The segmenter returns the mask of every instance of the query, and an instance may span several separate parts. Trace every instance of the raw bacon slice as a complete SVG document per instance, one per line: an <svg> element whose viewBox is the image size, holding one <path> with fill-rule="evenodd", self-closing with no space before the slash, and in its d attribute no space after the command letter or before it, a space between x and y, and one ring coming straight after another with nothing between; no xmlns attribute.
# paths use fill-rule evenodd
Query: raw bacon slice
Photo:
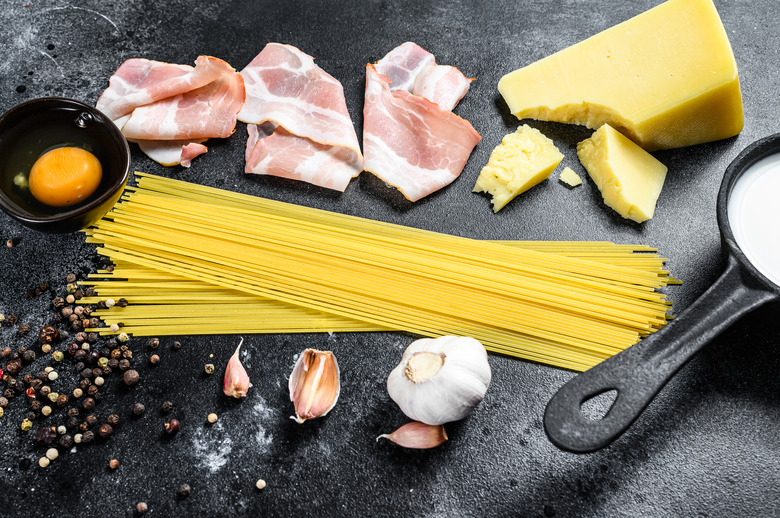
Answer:
<svg viewBox="0 0 780 518"><path fill-rule="evenodd" d="M448 65L437 65L432 54L415 43L407 42L392 50L374 65L377 72L389 78L391 91L403 90L425 98L439 105L444 110L452 110L468 91L470 84L474 79L468 78L456 68Z"/></svg>
<svg viewBox="0 0 780 518"><path fill-rule="evenodd" d="M446 110L422 97L411 94L404 90L391 91L389 78L377 72L374 66L368 63L365 95L363 144L364 154L364 169L371 172L386 182L397 187L409 201L416 201L449 184L459 176L473 149L481 138L469 122Z"/></svg>
<svg viewBox="0 0 780 518"><path fill-rule="evenodd" d="M128 140L187 140L206 139L216 137L228 137L235 131L236 117L244 102L245 97L243 81L239 73L233 72L223 75L205 86L151 103L134 109L130 118L121 129Z"/></svg>
<svg viewBox="0 0 780 518"><path fill-rule="evenodd" d="M362 161L359 155L349 148L344 147L323 145L290 133L280 126L271 135L257 139L247 160L245 172L249 173L273 175L303 181L326 188L337 190L343 192L356 172L362 170ZM249 139L257 138L257 125L248 125L250 135Z"/></svg>
<svg viewBox="0 0 780 518"><path fill-rule="evenodd" d="M248 173L269 174L302 180L321 186L343 191L351 178L362 172L362 157L357 136L348 111L342 85L339 81L316 65L312 57L289 45L270 43L241 72L246 86L247 100L238 116L239 120L248 123L249 138L246 152ZM285 131L259 131L251 125L270 123L281 128ZM321 167L322 171L314 171L314 167ZM295 138L306 142L294 143ZM296 162L294 152L300 153ZM255 155L254 150L257 146L261 147ZM277 151L280 156L271 158Z"/></svg>
<svg viewBox="0 0 780 518"><path fill-rule="evenodd" d="M130 113L136 108L164 98L184 93L212 82L224 74L234 72L233 68L226 62L217 58L206 56L199 56L195 62L195 67L136 58L125 61L116 71L109 80L109 86L98 99L96 107L114 121Z"/></svg>
<svg viewBox="0 0 780 518"><path fill-rule="evenodd" d="M153 160L165 166L181 165L185 167L190 167L192 159L207 152L207 148L199 142L179 141L153 141L141 140L136 142L142 151Z"/></svg>

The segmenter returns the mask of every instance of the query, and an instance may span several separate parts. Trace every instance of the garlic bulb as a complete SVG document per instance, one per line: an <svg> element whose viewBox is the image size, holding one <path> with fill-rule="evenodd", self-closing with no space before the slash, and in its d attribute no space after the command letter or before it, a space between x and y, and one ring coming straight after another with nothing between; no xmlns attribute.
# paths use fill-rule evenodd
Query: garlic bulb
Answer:
<svg viewBox="0 0 780 518"><path fill-rule="evenodd" d="M390 373L387 383L389 395L409 418L431 425L438 425L464 418L483 399L492 377L485 348L476 340L468 337L444 336L436 339L419 339L408 346L399 365Z"/></svg>
<svg viewBox="0 0 780 518"><path fill-rule="evenodd" d="M300 424L306 420L326 415L335 406L340 393L340 371L334 354L329 351L321 351L313 349L306 349L301 354L296 362L288 383L290 398L294 405L296 415L290 417Z"/></svg>

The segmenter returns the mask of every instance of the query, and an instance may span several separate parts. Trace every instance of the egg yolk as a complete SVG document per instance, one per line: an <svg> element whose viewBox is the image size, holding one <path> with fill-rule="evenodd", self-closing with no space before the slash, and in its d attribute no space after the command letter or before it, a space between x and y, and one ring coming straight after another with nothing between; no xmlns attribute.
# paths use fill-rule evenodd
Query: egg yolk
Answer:
<svg viewBox="0 0 780 518"><path fill-rule="evenodd" d="M91 153L83 149L75 147L60 147L44 153L34 164L29 174L29 188L32 195L40 202L50 206L61 207L73 205L85 199L95 192L102 178L102 167L98 159Z"/></svg>

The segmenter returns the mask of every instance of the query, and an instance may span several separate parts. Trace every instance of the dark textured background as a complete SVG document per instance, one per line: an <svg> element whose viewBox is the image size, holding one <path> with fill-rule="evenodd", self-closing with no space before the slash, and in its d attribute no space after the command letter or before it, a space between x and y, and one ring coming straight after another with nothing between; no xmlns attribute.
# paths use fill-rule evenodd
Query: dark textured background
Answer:
<svg viewBox="0 0 780 518"><path fill-rule="evenodd" d="M254 384L247 398L236 404L220 394L221 373L238 337L181 337L185 347L171 352L172 338L163 340L161 365L150 370L145 339L132 340L143 381L130 392L109 381L98 416L115 411L124 419L110 440L76 448L42 471L35 462L43 452L19 426L25 405L14 399L0 420L0 516L130 516L137 501L147 501L152 516L239 515L588 516L766 516L780 513L780 406L778 306L773 304L743 319L686 366L623 437L606 450L581 456L560 452L548 442L540 423L546 402L572 372L491 355L493 382L484 401L468 419L447 427L451 441L432 451L407 451L373 439L407 421L387 395L384 380L413 337L399 333L278 336L246 336L244 361ZM493 215L488 198L470 191L492 148L517 125L497 93L496 82L505 73L572 44L659 3L654 0L436 2L400 1L298 2L0 1L0 109L37 97L58 95L94 103L114 70L131 56L191 64L200 53L221 57L240 70L270 41L295 44L343 83L350 111L360 135L365 64L410 39L477 79L456 111L484 136L458 181L414 205L365 172L342 194L275 178L245 177L243 171L244 126L231 139L211 142L208 154L196 159L191 169L160 167L133 148L134 169L292 202L476 238L616 241L657 246L684 285L667 290L679 313L712 283L722 267L715 213L715 197L725 166L749 143L779 130L780 101L777 95L780 4L776 1L716 0L740 68L746 119L745 130L734 139L655 154L670 170L654 219L640 226L623 220L604 206L592 182L570 191L551 178ZM19 315L36 329L48 320L50 294L27 300L24 289L46 279L60 295L68 271L84 275L95 268L95 253L80 235L44 236L25 229L0 213L0 239L18 238L17 247L0 246L0 312ZM342 367L342 398L328 417L301 426L291 421L286 382L296 354L306 347L334 350ZM584 174L576 159L575 144L591 133L580 127L530 122L553 139L566 156L563 163ZM169 398L183 429L173 440L162 440L159 404ZM16 346L35 343L3 325L0 343ZM72 387L76 377L70 364L61 366L57 387ZM147 404L146 416L130 419L129 406L137 400ZM189 499L176 499L177 487L185 481L194 489ZM221 417L215 427L204 426L206 415L215 410ZM215 362L218 375L202 376L203 364ZM119 458L122 467L112 472L106 467L109 459ZM269 484L261 493L253 485L260 476Z"/></svg>

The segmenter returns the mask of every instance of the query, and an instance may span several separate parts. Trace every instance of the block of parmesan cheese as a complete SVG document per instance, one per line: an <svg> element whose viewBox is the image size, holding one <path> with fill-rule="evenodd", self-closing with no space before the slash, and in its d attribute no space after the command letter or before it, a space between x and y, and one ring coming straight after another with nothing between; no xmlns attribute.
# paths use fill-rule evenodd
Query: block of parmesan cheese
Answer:
<svg viewBox="0 0 780 518"><path fill-rule="evenodd" d="M492 197L493 211L497 212L518 195L546 179L564 158L552 141L538 130L523 124L516 132L506 135L499 146L494 149L487 164L481 170L473 191L490 193Z"/></svg>
<svg viewBox="0 0 780 518"><path fill-rule="evenodd" d="M590 137L577 145L577 152L579 159L601 192L604 202L623 217L640 223L652 218L667 172L667 167L633 142L610 126L605 124Z"/></svg>
<svg viewBox="0 0 780 518"><path fill-rule="evenodd" d="M513 114L518 117L579 124L595 129L607 122L648 151L681 147L722 139L738 134L743 127L744 117L737 66L725 29L711 0L669 0L664 3L574 45L506 75L499 81L498 88Z"/></svg>

